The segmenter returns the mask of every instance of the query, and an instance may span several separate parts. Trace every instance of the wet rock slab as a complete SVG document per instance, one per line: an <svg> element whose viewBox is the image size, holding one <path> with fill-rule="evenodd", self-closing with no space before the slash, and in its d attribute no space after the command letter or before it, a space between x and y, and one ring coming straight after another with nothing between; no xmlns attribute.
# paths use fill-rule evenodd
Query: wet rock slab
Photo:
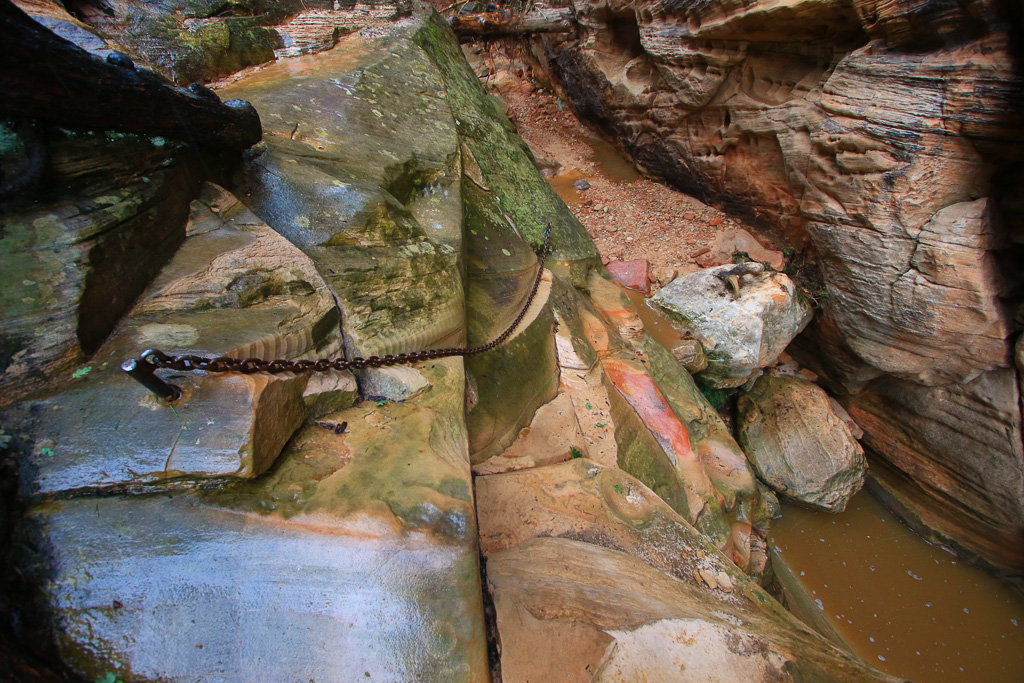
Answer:
<svg viewBox="0 0 1024 683"><path fill-rule="evenodd" d="M23 464L23 492L33 495L160 482L177 478L252 477L266 471L305 416L302 394L308 377L289 375L176 375L184 396L172 409L120 371L120 362L148 348L160 348L170 353L292 358L338 347L334 303L309 260L220 188L210 185L194 204L188 239L158 276L110 341L98 351L93 363L79 368L64 392L21 404L6 411L5 422L25 440L29 453Z"/></svg>
<svg viewBox="0 0 1024 683"><path fill-rule="evenodd" d="M90 681L112 671L123 680L193 681L198 680L245 681L328 680L429 680L474 680L469 663L460 654L461 643L472 638L476 607L453 596L453 592L474 593L476 558L455 546L439 547L425 534L402 535L372 518L342 525L319 519L285 519L215 507L188 494L127 499L75 500L38 507L28 520L53 554L47 560L49 579L43 588L56 613L55 621L62 655ZM422 625L432 624L429 637Z"/></svg>

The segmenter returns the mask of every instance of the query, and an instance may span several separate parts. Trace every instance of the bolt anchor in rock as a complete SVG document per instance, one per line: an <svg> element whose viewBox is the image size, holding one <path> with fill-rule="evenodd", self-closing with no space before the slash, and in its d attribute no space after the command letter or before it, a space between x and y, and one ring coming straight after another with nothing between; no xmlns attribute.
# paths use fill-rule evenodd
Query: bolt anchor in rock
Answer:
<svg viewBox="0 0 1024 683"><path fill-rule="evenodd" d="M149 362L146 358L149 351L145 351L138 358L128 360L121 364L121 369L158 397L168 402L177 401L183 394L179 388L166 382L155 374L156 366Z"/></svg>

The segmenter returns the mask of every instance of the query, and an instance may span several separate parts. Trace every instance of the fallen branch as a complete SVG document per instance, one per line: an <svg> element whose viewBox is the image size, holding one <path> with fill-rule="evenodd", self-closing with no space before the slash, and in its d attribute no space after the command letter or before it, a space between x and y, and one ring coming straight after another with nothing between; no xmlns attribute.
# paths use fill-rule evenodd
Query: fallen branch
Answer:
<svg viewBox="0 0 1024 683"><path fill-rule="evenodd" d="M176 88L154 72L137 68L127 56L113 52L105 62L41 26L8 0L0 1L0 115L35 118L66 127L121 131L166 137L216 148L244 149L258 142L262 136L259 115L247 101L223 102L208 88L195 83L187 89Z"/></svg>
<svg viewBox="0 0 1024 683"><path fill-rule="evenodd" d="M459 14L449 19L449 23L454 32L461 37L477 37L539 33L562 33L574 31L575 21L570 10L563 8L546 8L534 10L520 17L506 12L489 12L470 14Z"/></svg>

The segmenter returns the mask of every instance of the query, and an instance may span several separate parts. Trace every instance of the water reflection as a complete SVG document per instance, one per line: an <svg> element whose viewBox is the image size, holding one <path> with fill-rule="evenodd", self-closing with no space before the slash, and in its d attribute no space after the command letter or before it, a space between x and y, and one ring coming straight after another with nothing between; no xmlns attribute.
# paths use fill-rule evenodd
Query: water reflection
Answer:
<svg viewBox="0 0 1024 683"><path fill-rule="evenodd" d="M939 547L931 546L899 522L897 518L865 491L854 497L844 514L830 515L785 505L783 517L773 522L770 537L780 557L800 581L823 614L856 653L881 670L921 682L969 681L1024 682L1024 599L987 573L964 563Z"/></svg>
<svg viewBox="0 0 1024 683"><path fill-rule="evenodd" d="M648 299L640 292L623 287L622 289L629 298L636 309L643 324L645 333L651 337L669 351L684 338L682 334L676 330L662 313L650 306Z"/></svg>
<svg viewBox="0 0 1024 683"><path fill-rule="evenodd" d="M643 176L637 171L632 162L626 157L612 144L602 139L593 137L584 137L580 139L592 149L591 156L600 174L615 183L628 183L639 179Z"/></svg>
<svg viewBox="0 0 1024 683"><path fill-rule="evenodd" d="M595 165L594 173L586 174L575 168L571 168L550 178L549 182L564 202L571 207L579 207L583 202L583 197L573 184L579 180L593 180L595 176L603 178L617 184L630 183L643 177L636 169L631 161L609 142L598 138L574 134L578 139L591 149L590 157Z"/></svg>

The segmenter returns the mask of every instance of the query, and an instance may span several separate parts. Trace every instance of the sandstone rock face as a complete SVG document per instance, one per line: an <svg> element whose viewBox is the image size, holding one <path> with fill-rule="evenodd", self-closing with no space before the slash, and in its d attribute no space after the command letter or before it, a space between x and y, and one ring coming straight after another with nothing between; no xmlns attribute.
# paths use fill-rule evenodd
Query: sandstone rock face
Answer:
<svg viewBox="0 0 1024 683"><path fill-rule="evenodd" d="M701 379L717 387L734 387L742 385L756 372L774 362L790 342L808 323L812 314L809 306L797 293L792 280L779 272L737 276L739 298L731 288L726 278L735 266L724 265L678 278L657 293L650 301L666 312L676 328L695 336L705 348L708 368L700 373Z"/></svg>
<svg viewBox="0 0 1024 683"><path fill-rule="evenodd" d="M753 388L738 400L738 440L762 480L783 497L828 512L842 512L851 496L863 487L866 465L863 450L841 418L834 412L828 395L815 384L799 378L766 376L758 379Z"/></svg>
<svg viewBox="0 0 1024 683"><path fill-rule="evenodd" d="M43 196L8 208L3 218L4 231L0 239L0 265L5 279L0 291L0 405L16 400L47 382L67 377L89 355L94 353L129 307L183 241L191 202L198 192L198 183L179 146L139 136L120 136L115 141L94 133L66 134L54 133L48 142L53 186L71 188L67 195L58 199ZM107 167L117 172L102 176Z"/></svg>
<svg viewBox="0 0 1024 683"><path fill-rule="evenodd" d="M952 6L914 2L752 2L614 3L584 0L575 4L581 28L577 36L545 38L551 63L578 109L613 133L643 166L706 201L721 204L772 231L780 241L815 258L822 280L812 293L822 306L812 335L801 347L801 362L812 367L836 394L884 392L892 377L915 384L922 395L939 386L960 397L974 378L1009 367L1020 271L1016 265L1022 207L1016 196L1024 150L1019 103L1024 83L1014 67L1010 37L1019 18L996 2L981 1ZM947 465L929 455L947 446L931 440L933 433L877 420L867 442L901 444L898 454L885 448L883 457L913 479L919 471L941 472ZM971 411L984 432L1011 431L1012 450L1000 450L1002 466L1015 471L1024 459L1016 421L992 422L1015 402L1008 397L995 414L966 399L953 412ZM969 506L973 492L953 488L943 494ZM985 528L986 513L978 510L978 528Z"/></svg>
<svg viewBox="0 0 1024 683"><path fill-rule="evenodd" d="M159 401L139 387L121 391L125 378L116 360L135 355L145 348L163 348L212 356L299 358L340 349L336 306L310 260L221 189L208 184L194 206L187 231L192 235L165 266L113 337L98 350L93 363L76 369L70 386L58 395L22 403L8 412L5 419L35 445L23 465L28 476L22 490L35 495L158 482L170 479L226 476L252 478L267 470L305 416L302 394L307 377L262 375L186 378L181 387L184 394L177 420L169 420Z"/></svg>
<svg viewBox="0 0 1024 683"><path fill-rule="evenodd" d="M674 357L647 337L637 312L603 269L588 234L542 178L510 124L470 71L455 37L437 14L422 14L340 40L336 48L241 75L223 93L253 101L265 123L265 141L235 162L230 190L204 184L167 264L121 260L144 292L121 321L113 316L64 382L43 377L0 416L22 466L19 570L41 632L53 634L54 655L78 678L156 681L400 680L481 681L489 679L479 547L489 553L505 680L563 671L606 680L664 677L685 667L735 680L888 679L809 632L756 585L767 559L764 536L773 507L724 424ZM183 388L182 398L166 405L119 373L116 361L153 345L171 353L298 358L377 355L489 342L498 336L506 343L482 352L359 373L252 375L160 372ZM85 210L75 205L67 227L56 217L21 226L22 243L53 226L69 231ZM76 200L76 186L18 208L40 213ZM543 271L535 255L550 222L553 250ZM134 177L108 158L96 177ZM68 296L69 317L85 312ZM579 669L562 666L570 650Z"/></svg>
<svg viewBox="0 0 1024 683"><path fill-rule="evenodd" d="M69 669L91 681L112 672L122 679L182 681L214 677L227 681L363 678L485 681L487 667L465 408L466 371L459 357L393 370L350 375L192 375L171 377L185 395L169 407L117 370L120 361L152 346L172 353L294 359L376 354L462 344L466 339L461 145L437 50L459 48L445 28L422 19L389 26L372 38L355 36L295 77L290 66L233 83L233 92L257 100L267 119L266 144L252 151L238 170L233 194L208 185L201 193L186 227L191 196L162 219L182 218L172 234L182 245L162 269L147 262L164 257L157 200L177 201L168 151L142 144L155 168L129 173L132 146L111 147L109 167L87 168L100 194L62 197L65 204L39 202L30 218L4 216L4 235L14 237L16 221L60 235L84 228L78 261L99 269L101 251L88 252L90 230L127 246L117 261L127 292L136 277L145 291L125 319L83 351L65 366L66 382L42 382L31 398L8 407L2 419L22 457L22 496L29 507L22 531L34 551L21 557L24 576L34 577L47 628L60 635L55 650ZM116 230L138 212L148 220L144 252L131 250L131 233ZM19 242L19 249L68 248L45 232ZM95 182L107 178L135 178L124 192ZM88 309L69 295L65 304L71 321ZM371 91L400 98L389 106L370 103ZM14 248L3 251L30 267L33 261ZM531 248L520 240L516 248L535 262ZM103 224L80 221L85 208ZM39 377L42 362L26 366Z"/></svg>
<svg viewBox="0 0 1024 683"><path fill-rule="evenodd" d="M872 469L872 473L912 520L929 529L946 543L953 543L971 557L978 557L1006 571L1024 564L1024 546L1020 542L1020 530L1024 524L1024 502L1020 499L1024 480L1024 465L1021 461L1020 395L1016 372L1008 368L982 374L965 384L932 388L893 378L873 383L869 390L844 400L852 418L865 430L864 445L892 465Z"/></svg>

